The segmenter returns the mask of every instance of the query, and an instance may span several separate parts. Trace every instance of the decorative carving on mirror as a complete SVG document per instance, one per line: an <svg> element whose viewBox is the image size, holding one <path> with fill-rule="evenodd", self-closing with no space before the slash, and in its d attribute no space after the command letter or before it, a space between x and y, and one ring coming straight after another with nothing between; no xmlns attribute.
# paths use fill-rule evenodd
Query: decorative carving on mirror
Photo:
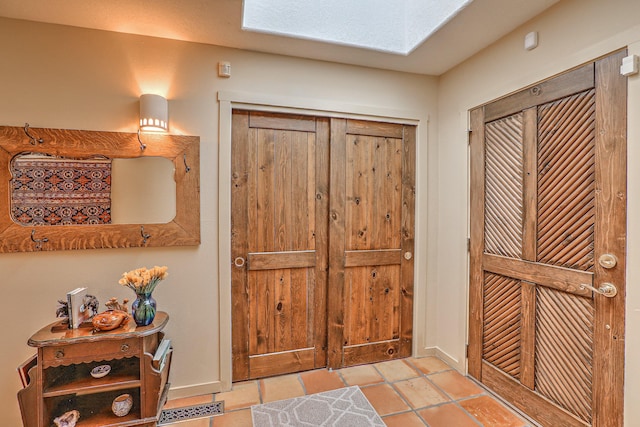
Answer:
<svg viewBox="0 0 640 427"><path fill-rule="evenodd" d="M0 205L0 253L57 250L190 245L198 245L200 240L199 171L199 137L161 134L148 134L36 128L0 126L0 196L5 200ZM128 169L123 166L135 158L137 163L131 162ZM146 184L141 176L151 176ZM144 141L145 149L141 149L140 137ZM168 209L168 213L155 212L160 209ZM144 216L145 210L151 211L152 215ZM116 174L121 177L117 186Z"/></svg>

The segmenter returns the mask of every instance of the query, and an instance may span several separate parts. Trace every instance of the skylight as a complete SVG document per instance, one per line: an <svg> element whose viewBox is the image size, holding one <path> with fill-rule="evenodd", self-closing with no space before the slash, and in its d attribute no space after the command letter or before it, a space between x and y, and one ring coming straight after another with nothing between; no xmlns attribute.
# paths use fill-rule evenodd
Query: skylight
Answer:
<svg viewBox="0 0 640 427"><path fill-rule="evenodd" d="M283 0L244 0L242 25L244 30L319 41L405 55L411 52L473 0Z"/></svg>

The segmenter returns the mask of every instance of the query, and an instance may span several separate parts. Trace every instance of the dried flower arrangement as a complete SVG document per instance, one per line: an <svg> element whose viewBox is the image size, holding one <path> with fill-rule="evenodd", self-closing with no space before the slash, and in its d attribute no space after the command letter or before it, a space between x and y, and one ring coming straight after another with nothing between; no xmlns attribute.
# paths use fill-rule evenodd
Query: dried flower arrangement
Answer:
<svg viewBox="0 0 640 427"><path fill-rule="evenodd" d="M168 267L164 266L161 267L155 266L149 270L145 267L140 268L123 273L122 277L119 281L120 285L126 286L133 290L137 294L150 294L161 280L165 279L168 275Z"/></svg>

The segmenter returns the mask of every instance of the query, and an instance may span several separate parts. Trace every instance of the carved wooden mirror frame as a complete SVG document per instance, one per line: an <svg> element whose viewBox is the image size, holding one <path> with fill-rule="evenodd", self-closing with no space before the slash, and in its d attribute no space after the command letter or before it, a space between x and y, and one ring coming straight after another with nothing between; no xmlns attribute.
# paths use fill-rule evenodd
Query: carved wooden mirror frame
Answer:
<svg viewBox="0 0 640 427"><path fill-rule="evenodd" d="M128 133L34 128L0 126L0 197L4 200L0 205L0 253L58 250L189 245L198 245L200 241L199 162L199 137L146 133L142 135L146 147L143 151L137 133ZM68 158L87 158L91 156L104 156L110 158L164 157L172 161L175 168L176 194L176 216L170 223L158 224L48 225L25 226L16 223L11 219L10 184L11 175L10 168L11 160L18 154L33 152Z"/></svg>

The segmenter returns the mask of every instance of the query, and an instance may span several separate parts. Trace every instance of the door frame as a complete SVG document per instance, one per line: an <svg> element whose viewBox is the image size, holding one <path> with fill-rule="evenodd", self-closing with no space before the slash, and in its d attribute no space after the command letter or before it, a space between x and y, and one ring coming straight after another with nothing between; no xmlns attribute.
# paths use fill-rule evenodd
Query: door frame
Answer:
<svg viewBox="0 0 640 427"><path fill-rule="evenodd" d="M231 269L231 160L232 114L233 109L310 115L326 117L379 121L416 126L416 163L420 158L421 146L419 142L421 133L428 133L428 120L421 120L423 113L411 110L399 110L328 101L320 99L291 97L265 94L230 91L218 91L219 113L218 178L218 297L219 306L218 315L219 337L218 345L219 375L220 381L215 386L214 392L230 390L232 385L232 353L231 318L232 312ZM418 177L426 172L416 168L416 200L414 257L426 251L426 239L419 239L422 230L426 231L427 221L427 212L418 213L418 196L422 189ZM414 293L413 326L414 332L419 321L426 325L426 312L421 316L416 311L419 299L424 299L427 290L416 285L425 281L426 271L423 263L414 263ZM412 354L416 354L418 341L414 337Z"/></svg>

